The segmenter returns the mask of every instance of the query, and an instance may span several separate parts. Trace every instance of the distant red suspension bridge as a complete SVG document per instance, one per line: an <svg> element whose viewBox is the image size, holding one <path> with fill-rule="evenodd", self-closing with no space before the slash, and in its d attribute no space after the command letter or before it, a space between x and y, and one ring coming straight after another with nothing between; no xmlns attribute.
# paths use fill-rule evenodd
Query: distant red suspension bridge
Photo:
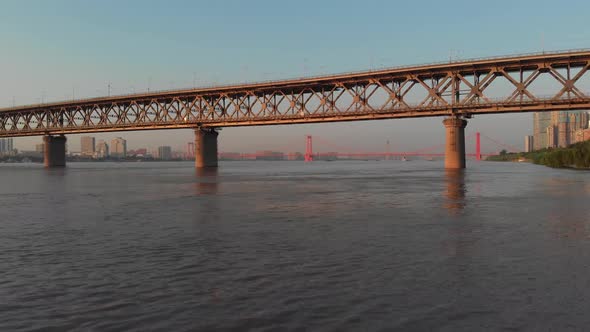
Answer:
<svg viewBox="0 0 590 332"><path fill-rule="evenodd" d="M439 144L417 150L400 152L396 151L373 152L359 151L351 152L350 148L339 146L319 137L315 136L315 139L320 142L321 146L325 148L328 147L335 152L313 152L313 143L314 137L311 135L305 135L305 152L302 158L307 162L324 158L357 159L389 159L399 157L424 157L428 158L441 157L445 156L444 150L445 144ZM481 133L477 132L467 136L465 140L474 140L475 150L473 153L466 153L466 156L481 160L485 157L499 153L482 153L481 144L481 139L483 138L492 143L495 147L508 152L519 152L518 148L501 142ZM255 153L245 153L233 156L234 158L245 159L255 159L268 157L268 152L263 151ZM219 155L224 158L224 152Z"/></svg>

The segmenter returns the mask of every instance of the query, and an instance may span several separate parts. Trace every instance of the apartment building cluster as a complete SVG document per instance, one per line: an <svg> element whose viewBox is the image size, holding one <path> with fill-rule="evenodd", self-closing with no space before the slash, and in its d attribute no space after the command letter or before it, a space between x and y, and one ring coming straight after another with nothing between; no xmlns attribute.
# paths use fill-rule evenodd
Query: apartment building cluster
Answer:
<svg viewBox="0 0 590 332"><path fill-rule="evenodd" d="M590 114L586 111L556 111L554 112L536 112L533 116L533 136L525 136L525 151L529 152L533 150L538 150L546 148L566 147L572 144L590 139Z"/></svg>

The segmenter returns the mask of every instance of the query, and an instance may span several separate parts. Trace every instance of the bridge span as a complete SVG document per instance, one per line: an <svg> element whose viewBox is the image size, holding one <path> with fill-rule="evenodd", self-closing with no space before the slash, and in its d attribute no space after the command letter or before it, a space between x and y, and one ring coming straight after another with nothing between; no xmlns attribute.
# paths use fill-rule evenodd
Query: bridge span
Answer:
<svg viewBox="0 0 590 332"><path fill-rule="evenodd" d="M249 126L443 116L446 129L445 168L465 168L464 129L468 118L478 114L552 111L590 109L590 96L584 83L589 83L590 49L458 61L297 79L191 89L154 92L12 107L0 109L0 137L45 136L45 165L49 167L65 165L65 134L136 130L195 128L196 167L217 167L217 127Z"/></svg>

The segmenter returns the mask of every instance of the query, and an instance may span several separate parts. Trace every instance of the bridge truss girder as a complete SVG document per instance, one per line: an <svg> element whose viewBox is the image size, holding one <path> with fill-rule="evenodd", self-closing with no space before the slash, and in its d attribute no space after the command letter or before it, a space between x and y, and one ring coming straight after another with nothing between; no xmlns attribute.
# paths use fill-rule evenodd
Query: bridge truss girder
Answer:
<svg viewBox="0 0 590 332"><path fill-rule="evenodd" d="M66 102L0 109L0 137L134 130L286 124L439 116L468 116L474 114L590 109L590 96L584 90L583 81L590 80L590 51L583 51L460 62L293 80L202 89L183 90L90 99Z"/></svg>

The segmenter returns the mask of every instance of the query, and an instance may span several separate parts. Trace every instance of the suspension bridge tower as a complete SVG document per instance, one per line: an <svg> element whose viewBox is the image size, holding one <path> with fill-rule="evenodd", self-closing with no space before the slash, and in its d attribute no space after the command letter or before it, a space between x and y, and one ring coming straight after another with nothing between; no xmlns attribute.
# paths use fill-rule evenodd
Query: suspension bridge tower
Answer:
<svg viewBox="0 0 590 332"><path fill-rule="evenodd" d="M307 135L306 138L306 149L304 157L304 161L306 162L310 162L313 161L313 152L312 141L312 137L311 135Z"/></svg>
<svg viewBox="0 0 590 332"><path fill-rule="evenodd" d="M476 159L477 161L481 161L482 160L481 155L481 145L480 132L477 132L476 135Z"/></svg>
<svg viewBox="0 0 590 332"><path fill-rule="evenodd" d="M389 138L386 142L386 155L385 159L388 160L392 159L391 158L391 151Z"/></svg>

